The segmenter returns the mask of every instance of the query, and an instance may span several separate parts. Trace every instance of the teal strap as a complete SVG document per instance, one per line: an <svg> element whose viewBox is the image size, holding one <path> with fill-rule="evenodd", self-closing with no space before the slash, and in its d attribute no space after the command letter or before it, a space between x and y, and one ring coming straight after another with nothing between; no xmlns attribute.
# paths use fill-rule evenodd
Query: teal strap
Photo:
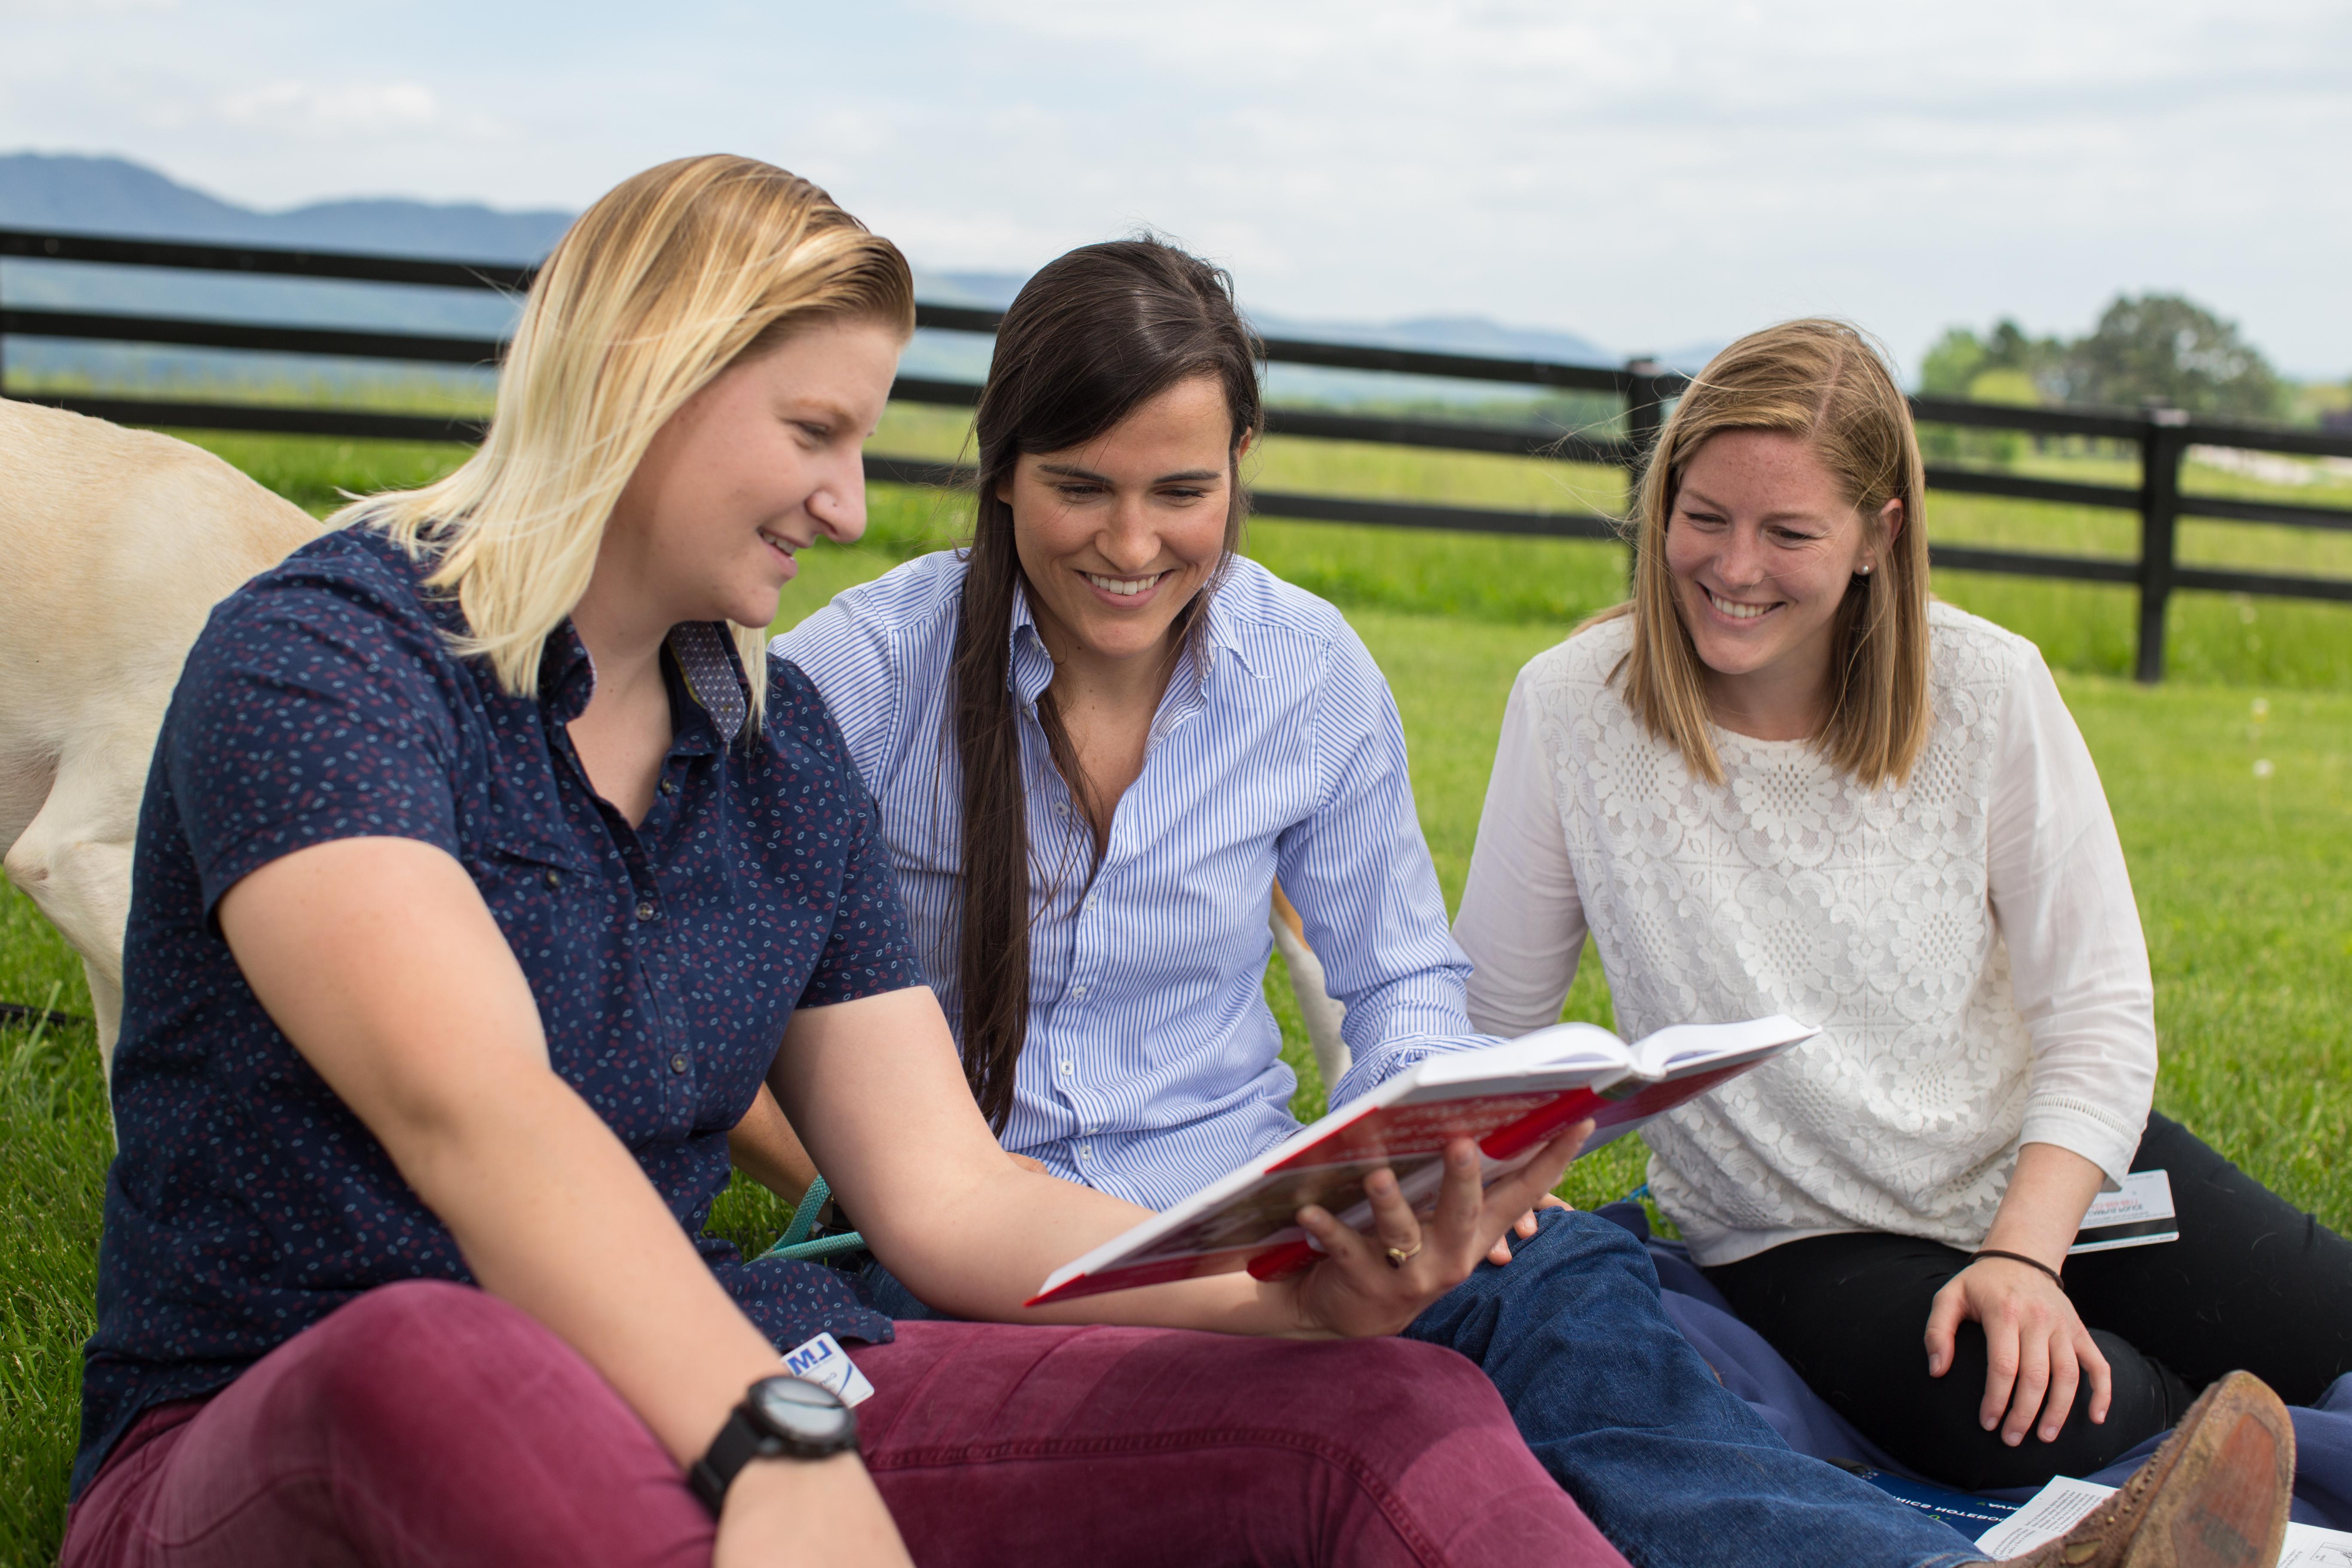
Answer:
<svg viewBox="0 0 2352 1568"><path fill-rule="evenodd" d="M830 1194L829 1184L819 1174L805 1192L780 1240L765 1256L808 1262L835 1254L864 1249L863 1236L856 1232L843 1233L813 1239L808 1238L820 1211Z"/></svg>
<svg viewBox="0 0 2352 1568"><path fill-rule="evenodd" d="M795 1209L779 1243L780 1247L797 1246L806 1241L821 1209L831 1194L829 1185L822 1174L816 1174Z"/></svg>
<svg viewBox="0 0 2352 1568"><path fill-rule="evenodd" d="M851 1232L833 1235L793 1245L779 1244L765 1256L800 1261L812 1261L835 1254L864 1249L865 1244L859 1233Z"/></svg>

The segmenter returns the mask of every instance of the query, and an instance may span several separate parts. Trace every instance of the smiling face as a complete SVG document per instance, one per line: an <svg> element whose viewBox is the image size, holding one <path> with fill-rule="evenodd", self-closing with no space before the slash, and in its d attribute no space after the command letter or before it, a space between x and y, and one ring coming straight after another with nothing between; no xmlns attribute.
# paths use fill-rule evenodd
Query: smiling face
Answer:
<svg viewBox="0 0 2352 1568"><path fill-rule="evenodd" d="M1796 437L1764 431L1730 429L1706 439L1685 465L1666 527L1665 557L1680 616L1706 669L1709 695L1721 721L1735 729L1793 730L1769 738L1802 738L1826 719L1834 619L1856 576L1874 568L1877 554L1858 511L1810 447ZM1879 517L1881 537L1890 538L1901 522L1901 501L1889 501Z"/></svg>
<svg viewBox="0 0 2352 1568"><path fill-rule="evenodd" d="M895 330L866 321L814 323L767 353L733 364L693 395L657 432L615 506L604 534L591 593L618 584L657 626L722 618L745 626L767 626L775 617L782 588L796 574L795 553L822 535L846 543L861 535L866 521L862 448L882 415L902 343Z"/></svg>
<svg viewBox="0 0 2352 1568"><path fill-rule="evenodd" d="M1065 451L1022 455L996 492L1013 511L1014 543L1041 635L1058 662L1078 658L1116 662L1164 655L1172 621L1209 579L1223 552L1235 468L1232 419L1221 382L1206 375L1180 383L1146 402L1097 439Z"/></svg>

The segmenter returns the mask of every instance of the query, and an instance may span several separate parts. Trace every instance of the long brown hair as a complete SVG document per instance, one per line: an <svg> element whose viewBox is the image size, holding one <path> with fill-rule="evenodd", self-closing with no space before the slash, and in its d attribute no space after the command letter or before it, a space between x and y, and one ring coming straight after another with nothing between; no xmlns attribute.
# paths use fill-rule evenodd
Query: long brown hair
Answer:
<svg viewBox="0 0 2352 1568"><path fill-rule="evenodd" d="M1876 345L1851 324L1808 318L1786 322L1742 338L1719 353L1694 379L1663 429L1639 493L1633 594L1623 613L1633 619L1633 646L1622 666L1627 704L1652 733L1676 745L1693 772L1719 785L1722 777L1700 661L1676 602L1666 554L1666 532L1683 476L1701 444L1725 430L1763 430L1794 436L1811 448L1856 509L1879 569L1853 580L1832 623L1832 710L1817 742L1824 756L1865 788L1906 782L1929 734L1927 626L1928 552L1922 512L1924 468L1907 403ZM1888 540L1879 515L1889 500L1901 501L1900 531Z"/></svg>
<svg viewBox="0 0 2352 1568"><path fill-rule="evenodd" d="M1003 321L975 419L979 462L976 516L952 659L954 739L961 769L963 872L960 914L961 1047L967 1079L984 1115L1001 1132L1012 1109L1016 1062L1024 1043L1030 1008L1029 934L1033 892L1019 717L1011 685L1011 630L1015 605L1025 581L1016 552L1013 508L997 494L1023 455L1064 451L1100 437L1152 397L1194 377L1215 378L1231 416L1231 495L1223 552L1234 550L1247 506L1237 467L1241 447L1261 428L1257 338L1238 312L1227 273L1155 238L1090 245L1057 258L1027 281ZM1092 797L1048 689L1036 707L1053 757L1077 799ZM1219 574L1214 573L1175 623L1178 641L1189 635Z"/></svg>

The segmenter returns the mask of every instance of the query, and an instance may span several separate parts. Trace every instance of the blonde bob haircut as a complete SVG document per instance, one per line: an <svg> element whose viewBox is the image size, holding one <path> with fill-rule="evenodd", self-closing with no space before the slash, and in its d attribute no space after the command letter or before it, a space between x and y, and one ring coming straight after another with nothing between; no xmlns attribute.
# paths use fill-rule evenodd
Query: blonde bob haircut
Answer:
<svg viewBox="0 0 2352 1568"><path fill-rule="evenodd" d="M906 259L808 181L751 158L712 154L666 163L623 182L576 219L538 272L504 363L491 426L478 451L450 475L423 489L369 497L337 513L334 525L363 519L416 553L438 557L427 587L457 597L468 626L458 651L485 658L509 695L536 696L543 644L586 593L608 517L655 435L686 401L732 364L768 351L804 327L823 321L871 321L907 337L913 331L913 287ZM757 721L765 696L765 627L731 626Z"/></svg>
<svg viewBox="0 0 2352 1568"><path fill-rule="evenodd" d="M1832 623L1831 711L1815 742L1833 764L1865 788L1906 783L1929 733L1927 626L1928 555L1922 515L1923 466L1907 403L1876 345L1855 328L1835 321L1811 319L1786 322L1744 337L1717 354L1691 383L1664 425L1639 490L1633 587L1630 602L1601 618L1632 616L1632 648L1621 665L1626 702L1652 733L1675 745L1693 771L1717 785L1723 782L1701 662L1680 613L1666 555L1667 531L1681 483L1694 456L1711 437L1730 430L1775 431L1809 446L1857 511L1877 570L1853 579ZM1879 516L1889 500L1900 501L1901 525L1891 541Z"/></svg>

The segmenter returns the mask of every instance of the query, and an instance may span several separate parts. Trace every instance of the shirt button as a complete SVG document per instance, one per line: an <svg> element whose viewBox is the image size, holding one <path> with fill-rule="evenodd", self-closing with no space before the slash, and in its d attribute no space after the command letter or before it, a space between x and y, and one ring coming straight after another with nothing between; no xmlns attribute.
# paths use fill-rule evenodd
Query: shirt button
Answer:
<svg viewBox="0 0 2352 1568"><path fill-rule="evenodd" d="M659 792L665 795L674 795L677 792L677 786L674 781L667 779L663 779L658 785Z"/></svg>
<svg viewBox="0 0 2352 1568"><path fill-rule="evenodd" d="M656 911L655 905L649 900L638 902L635 910L636 919L641 922L651 921L655 917Z"/></svg>
<svg viewBox="0 0 2352 1568"><path fill-rule="evenodd" d="M1059 1070L1065 1076L1071 1076L1074 1072L1074 1066L1072 1062L1066 1060L1059 1064Z"/></svg>
<svg viewBox="0 0 2352 1568"><path fill-rule="evenodd" d="M555 869L551 868L546 869L543 874L546 886L551 889L558 888L561 882L560 873Z"/></svg>
<svg viewBox="0 0 2352 1568"><path fill-rule="evenodd" d="M683 1053L675 1055L670 1058L669 1065L674 1074L684 1075L688 1069L688 1058Z"/></svg>
<svg viewBox="0 0 2352 1568"><path fill-rule="evenodd" d="M1083 998L1087 989L1083 984L1072 987L1072 994L1074 998Z"/></svg>

